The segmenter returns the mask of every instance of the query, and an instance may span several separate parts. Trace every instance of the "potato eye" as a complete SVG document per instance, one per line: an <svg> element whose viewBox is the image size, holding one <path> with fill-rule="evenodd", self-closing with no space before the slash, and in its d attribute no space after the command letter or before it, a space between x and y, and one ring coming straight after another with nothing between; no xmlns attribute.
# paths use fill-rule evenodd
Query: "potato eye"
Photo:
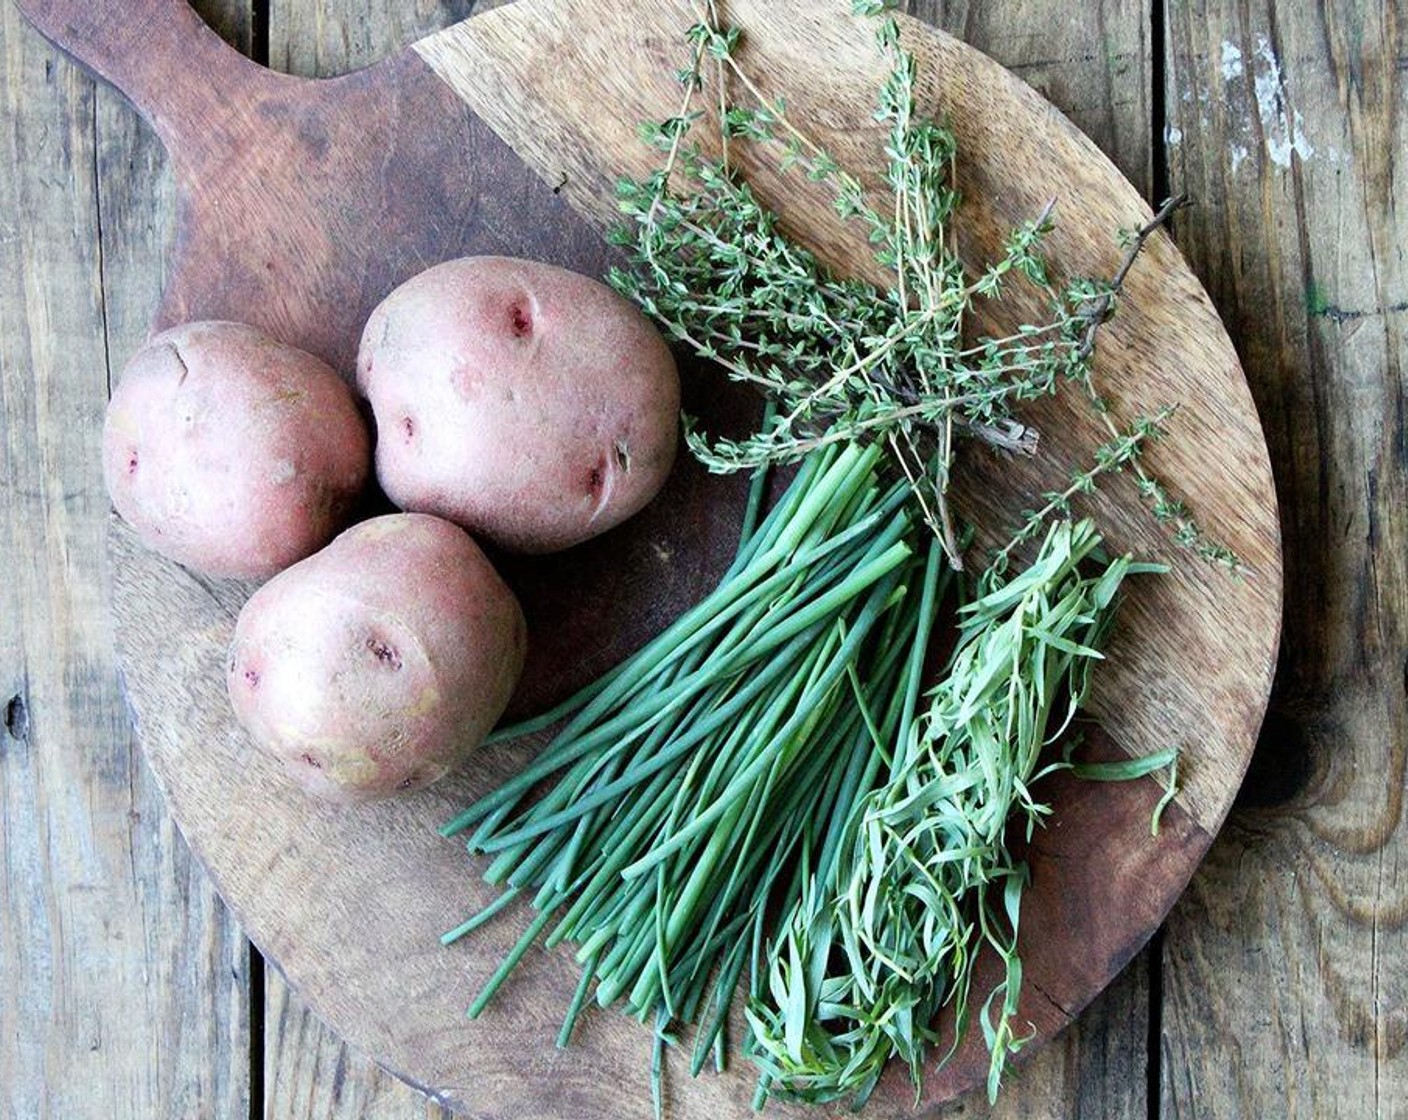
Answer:
<svg viewBox="0 0 1408 1120"><path fill-rule="evenodd" d="M532 332L533 325L531 316L526 307L519 303L515 303L510 310L512 331L515 337L522 339L529 337Z"/></svg>
<svg viewBox="0 0 1408 1120"><path fill-rule="evenodd" d="M395 647L375 636L371 636L366 639L366 647L372 654L378 662L393 670L399 670L402 666L401 657Z"/></svg>

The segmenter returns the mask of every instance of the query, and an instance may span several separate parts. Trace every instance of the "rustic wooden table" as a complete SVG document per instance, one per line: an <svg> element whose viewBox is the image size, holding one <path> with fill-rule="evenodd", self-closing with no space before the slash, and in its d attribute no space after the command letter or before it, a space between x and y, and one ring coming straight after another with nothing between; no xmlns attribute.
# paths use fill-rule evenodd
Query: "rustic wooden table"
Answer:
<svg viewBox="0 0 1408 1120"><path fill-rule="evenodd" d="M1408 154L1408 58L1400 38L1408 5L1359 0L1339 5L1243 0L1094 0L1080 7L1050 0L956 0L906 5L994 56L1044 92L1103 147L1152 200L1185 188L1199 204L1178 218L1174 233L1223 314L1247 369L1278 474L1288 572L1282 664L1265 731L1237 810L1164 931L1064 1037L1029 1064L994 1111L974 1099L942 1111L944 1116L1408 1117L1408 970L1402 965L1408 904L1402 812L1408 744L1408 475L1403 384L1408 206L1394 210ZM398 1118L446 1115L323 1029L250 946L173 829L129 728L113 654L98 441L109 378L142 337L162 284L174 195L158 143L121 100L63 60L0 0L5 152L0 162L0 400L5 428L0 566L0 1116ZM197 6L231 43L280 70L323 75L355 67L473 10L467 0L202 0Z"/></svg>

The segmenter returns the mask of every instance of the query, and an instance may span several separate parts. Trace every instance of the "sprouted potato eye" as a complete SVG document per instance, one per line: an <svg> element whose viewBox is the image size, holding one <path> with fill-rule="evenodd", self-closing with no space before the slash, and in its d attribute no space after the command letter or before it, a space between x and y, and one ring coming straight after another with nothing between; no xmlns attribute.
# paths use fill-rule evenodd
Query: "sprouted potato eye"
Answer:
<svg viewBox="0 0 1408 1120"><path fill-rule="evenodd" d="M526 628L518 603L475 543L459 527L429 515L397 514L367 520L342 534L324 550L279 574L256 592L240 614L227 667L227 686L236 717L262 748L281 760L295 779L312 794L337 802L366 801L424 787L459 765L485 737L504 710L521 671L526 649Z"/></svg>
<svg viewBox="0 0 1408 1120"><path fill-rule="evenodd" d="M642 508L660 489L674 461L678 432L679 382L674 360L659 334L633 306L596 280L549 265L510 258L478 257L438 264L395 289L374 312L362 334L356 381L374 410L377 428L376 469L382 488L399 507L446 517L512 551L536 553L564 549L615 526Z"/></svg>

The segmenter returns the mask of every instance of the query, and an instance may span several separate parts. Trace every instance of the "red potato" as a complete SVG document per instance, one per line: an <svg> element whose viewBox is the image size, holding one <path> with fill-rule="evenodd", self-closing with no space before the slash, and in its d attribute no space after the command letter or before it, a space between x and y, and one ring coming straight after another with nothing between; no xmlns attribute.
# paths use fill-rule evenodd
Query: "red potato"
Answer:
<svg viewBox="0 0 1408 1120"><path fill-rule="evenodd" d="M479 256L448 262L416 276L391 293L369 318L358 354L357 385L372 405L377 424L376 469L382 487L397 506L447 517L513 551L536 553L564 549L615 526L642 508L662 487L675 457L678 436L679 378L670 350L641 313L604 285L585 276L533 261Z"/></svg>
<svg viewBox="0 0 1408 1120"><path fill-rule="evenodd" d="M424 514L395 514L366 521L341 534L330 546L273 578L252 596L239 616L227 669L227 685L235 716L260 746L280 760L307 791L333 802L366 801L428 785L459 765L481 742L500 717L521 672L526 649L526 624L516 600L470 536L453 524Z"/></svg>
<svg viewBox="0 0 1408 1120"><path fill-rule="evenodd" d="M251 327L229 322L196 322L174 328L152 338L129 360L108 407L104 429L103 458L106 484L116 509L150 548L178 562L218 577L264 579L322 547L346 522L371 473L371 440L350 387L319 358L277 341Z"/></svg>

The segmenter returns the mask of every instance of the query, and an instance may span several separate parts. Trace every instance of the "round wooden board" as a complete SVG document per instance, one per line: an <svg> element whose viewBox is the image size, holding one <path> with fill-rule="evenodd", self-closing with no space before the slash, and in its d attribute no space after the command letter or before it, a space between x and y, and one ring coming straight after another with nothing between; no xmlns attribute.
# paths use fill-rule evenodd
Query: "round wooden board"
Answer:
<svg viewBox="0 0 1408 1120"><path fill-rule="evenodd" d="M363 74L315 85L269 75L234 58L175 0L135 0L115 19L114 0L23 0L22 7L60 44L132 94L170 145L183 199L177 257L159 322L216 315L252 320L345 366L364 313L398 280L434 260L472 251L517 252L596 272L607 260L592 227L610 219L612 178L650 165L634 124L673 112L680 36L692 17L684 3L527 0L470 20ZM649 1031L611 1011L590 1014L565 1052L551 1045L577 976L567 952L532 953L482 1020L466 1023L462 1013L526 920L515 912L450 950L437 937L490 896L460 847L435 832L458 807L520 767L536 743L484 751L469 772L415 797L349 810L308 802L248 742L228 714L221 666L246 587L209 582L143 551L117 522L111 540L118 631L129 694L147 754L183 832L254 940L314 1008L351 1042L442 1101L471 1113L582 1120L648 1113ZM1066 1024L1136 952L1172 905L1230 808L1264 710L1278 642L1281 572L1274 492L1265 447L1236 355L1204 292L1168 238L1155 237L1132 275L1120 313L1103 332L1096 373L1122 419L1163 403L1180 407L1151 464L1251 569L1239 580L1193 561L1154 528L1129 480L1116 480L1096 510L1114 546L1174 564L1170 575L1139 580L1129 596L1093 701L1102 726L1088 749L1112 757L1180 746L1184 787L1158 838L1148 835L1157 786L1049 780L1043 790L1057 811L1031 849L1033 884L1023 909L1024 1015L1042 1041ZM1004 231L1059 197L1051 254L1061 272L1108 276L1120 257L1114 231L1143 222L1149 209L1101 153L1026 85L947 35L906 22L907 39L920 57L925 102L948 117L959 138L968 259L990 258ZM731 549L739 490L682 463L665 498L638 520L579 552L510 567L534 624L535 656L521 704L528 708L620 657L711 585ZM868 113L882 73L868 30L834 3L737 0L729 17L747 29L747 61L851 168L876 167L881 138ZM993 533L1089 454L1101 437L1078 401L1033 405L1044 454L1022 463L968 453L959 506ZM864 239L833 219L823 197L796 190L759 165L749 172L794 230L840 268L867 269ZM668 1115L683 1120L749 1116L752 1071L740 1060L729 1073L690 1080L675 1061L668 1076ZM915 1099L901 1070L892 1070L866 1109L875 1118L923 1113L981 1080L987 1058L977 1039ZM709 374L691 373L690 394L700 409L722 417L738 406ZM1004 302L992 326L1032 310L1017 296ZM178 69L202 75L204 93L174 76ZM842 1105L796 1113L844 1116Z"/></svg>

